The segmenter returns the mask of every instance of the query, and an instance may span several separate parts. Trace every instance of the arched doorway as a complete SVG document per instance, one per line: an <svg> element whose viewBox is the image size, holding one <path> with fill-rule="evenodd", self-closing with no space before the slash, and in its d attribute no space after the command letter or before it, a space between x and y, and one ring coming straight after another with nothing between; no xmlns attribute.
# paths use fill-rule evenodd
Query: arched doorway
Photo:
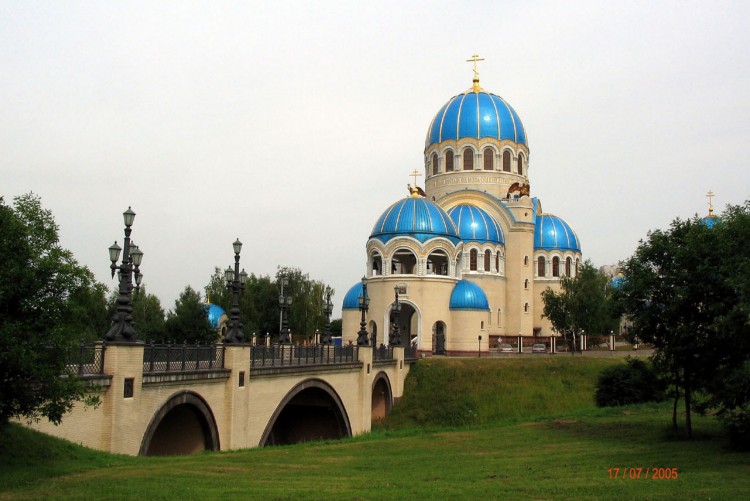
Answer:
<svg viewBox="0 0 750 501"><path fill-rule="evenodd" d="M446 353L445 347L446 335L446 326L444 322L439 321L434 324L433 328L434 342L433 344L434 348L434 353L442 355Z"/></svg>
<svg viewBox="0 0 750 501"><path fill-rule="evenodd" d="M299 384L291 390L282 400L267 425L260 442L259 446L284 445L317 440L339 439L351 436L351 428L347 413L340 398L333 388L324 381L316 379L310 379Z"/></svg>
<svg viewBox="0 0 750 501"><path fill-rule="evenodd" d="M172 396L157 412L152 418L142 440L139 455L151 456L156 455L184 455L209 450L220 450L219 435L213 414L205 401L197 394L188 391L184 391Z"/></svg>
<svg viewBox="0 0 750 501"><path fill-rule="evenodd" d="M383 341L378 339L377 325L374 320L370 320L368 327L368 329L370 333L370 345L373 346L377 346L378 343Z"/></svg>
<svg viewBox="0 0 750 501"><path fill-rule="evenodd" d="M392 407L392 395L390 383L386 374L382 372L375 377L372 388L371 420L373 422L384 419L390 412Z"/></svg>
<svg viewBox="0 0 750 501"><path fill-rule="evenodd" d="M412 343L413 339L418 335L418 316L414 307L408 303L400 301L401 310L399 314L398 323L400 339L402 344Z"/></svg>

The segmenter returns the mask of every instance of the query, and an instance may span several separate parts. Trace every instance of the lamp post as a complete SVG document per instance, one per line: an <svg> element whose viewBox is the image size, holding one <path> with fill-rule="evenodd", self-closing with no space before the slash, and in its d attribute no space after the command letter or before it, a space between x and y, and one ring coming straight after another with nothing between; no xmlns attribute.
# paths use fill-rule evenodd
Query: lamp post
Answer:
<svg viewBox="0 0 750 501"><path fill-rule="evenodd" d="M124 249L119 247L116 241L109 249L110 265L112 278L117 271L119 284L119 293L116 303L116 311L112 319L112 324L105 336L106 341L125 342L133 342L137 341L132 312L132 288L139 288L142 278L139 267L142 261L143 253L130 239L131 228L136 214L129 208L123 214L125 228ZM121 265L116 264L120 256L120 251L124 251ZM135 281L135 287L133 283L133 277Z"/></svg>
<svg viewBox="0 0 750 501"><path fill-rule="evenodd" d="M235 265L233 270L229 266L225 272L225 278L227 285L232 291L232 307L230 311L230 326L223 340L226 343L240 343L244 342L244 334L240 317L239 299L241 291L243 290L248 276L244 269L240 273L239 268L240 253L243 244L237 238L233 245Z"/></svg>
<svg viewBox="0 0 750 501"><path fill-rule="evenodd" d="M400 346L402 345L401 341L399 324L400 316L401 305L399 302L399 287L395 285L394 289L395 297L395 301L392 310L393 319L392 324L392 331L390 337L390 344L393 346Z"/></svg>
<svg viewBox="0 0 750 501"><path fill-rule="evenodd" d="M331 286L327 286L325 292L325 300L323 308L323 313L325 320L324 325L323 334L320 340L320 344L328 345L332 343L331 335L330 322L330 317L332 313L333 305L331 299L332 291L330 287Z"/></svg>
<svg viewBox="0 0 750 501"><path fill-rule="evenodd" d="M292 297L288 295L287 288L289 284L289 280L286 276L282 276L281 281L281 291L279 297L279 301L281 312L281 323L279 337L279 344L287 344L291 342L289 334L288 319L288 311L292 304Z"/></svg>
<svg viewBox="0 0 750 501"><path fill-rule="evenodd" d="M357 345L364 346L368 345L368 338L366 328L366 322L365 315L369 308L370 297L367 294L367 287L366 278L362 276L362 295L358 296L359 308L361 315L360 331L358 332Z"/></svg>
<svg viewBox="0 0 750 501"><path fill-rule="evenodd" d="M480 335L478 335L478 358L481 358L481 346L482 336Z"/></svg>

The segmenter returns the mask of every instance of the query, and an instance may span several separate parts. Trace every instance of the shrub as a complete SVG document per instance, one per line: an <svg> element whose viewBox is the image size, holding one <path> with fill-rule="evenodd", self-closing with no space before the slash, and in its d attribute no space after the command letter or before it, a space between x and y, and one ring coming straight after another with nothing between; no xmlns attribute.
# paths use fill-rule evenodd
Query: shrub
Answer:
<svg viewBox="0 0 750 501"><path fill-rule="evenodd" d="M626 365L620 365L606 368L600 373L596 385L595 400L598 407L626 405L654 401L665 400L664 385L650 365L640 360L628 357Z"/></svg>
<svg viewBox="0 0 750 501"><path fill-rule="evenodd" d="M750 450L750 406L746 405L725 411L719 415L719 420L726 431L732 447L741 450Z"/></svg>

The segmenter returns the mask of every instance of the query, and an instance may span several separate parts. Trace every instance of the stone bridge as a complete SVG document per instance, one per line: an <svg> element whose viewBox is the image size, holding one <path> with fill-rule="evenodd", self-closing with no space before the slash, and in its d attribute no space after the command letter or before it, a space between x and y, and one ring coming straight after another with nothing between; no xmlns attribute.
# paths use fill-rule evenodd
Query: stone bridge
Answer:
<svg viewBox="0 0 750 501"><path fill-rule="evenodd" d="M400 347L390 348L274 345L156 346L139 343L97 343L75 368L79 376L88 380L99 393L101 403L96 409L77 404L58 427L45 421L30 425L36 429L98 450L131 455L188 454L204 450L227 450L322 439L337 439L370 431L373 421L383 418L402 394L404 380L414 359Z"/></svg>

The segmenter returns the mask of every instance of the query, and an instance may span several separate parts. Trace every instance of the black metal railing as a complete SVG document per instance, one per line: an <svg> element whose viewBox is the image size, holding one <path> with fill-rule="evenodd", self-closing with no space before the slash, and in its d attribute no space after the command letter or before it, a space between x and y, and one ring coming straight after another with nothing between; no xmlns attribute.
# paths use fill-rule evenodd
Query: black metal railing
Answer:
<svg viewBox="0 0 750 501"><path fill-rule="evenodd" d="M417 347L414 345L409 345L404 347L404 358L408 360L416 360L417 358Z"/></svg>
<svg viewBox="0 0 750 501"><path fill-rule="evenodd" d="M250 367L270 367L316 365L326 365L358 362L357 346L327 346L323 345L309 346L283 345L273 345L269 346L255 346L251 347Z"/></svg>
<svg viewBox="0 0 750 501"><path fill-rule="evenodd" d="M220 369L224 369L224 345L201 345L179 344L157 345L152 343L144 346L143 373L179 372Z"/></svg>
<svg viewBox="0 0 750 501"><path fill-rule="evenodd" d="M82 340L79 344L72 357L66 365L67 370L79 376L104 374L104 356L106 347L104 343L84 343Z"/></svg>
<svg viewBox="0 0 750 501"><path fill-rule="evenodd" d="M381 345L381 346L373 350L373 361L384 361L393 360L393 348L389 346Z"/></svg>

